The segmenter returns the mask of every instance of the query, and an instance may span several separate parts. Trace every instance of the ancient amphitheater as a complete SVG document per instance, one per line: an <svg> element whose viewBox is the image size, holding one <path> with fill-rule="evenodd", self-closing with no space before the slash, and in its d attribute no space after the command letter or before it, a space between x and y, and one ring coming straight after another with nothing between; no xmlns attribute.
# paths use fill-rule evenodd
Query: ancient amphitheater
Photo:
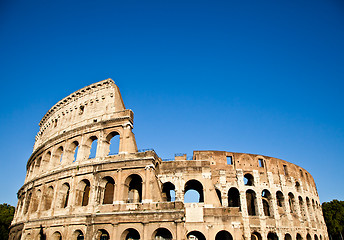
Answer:
<svg viewBox="0 0 344 240"><path fill-rule="evenodd" d="M33 152L27 163L27 174L25 182L18 192L18 204L11 228L10 239L49 239L126 240L130 239L157 240L186 240L215 240L243 239L259 240L263 239L308 240L327 240L328 236L324 221L315 183L312 177L305 169L286 161L261 155L219 151L194 151L192 158L181 154L168 161L162 160L154 150L138 150L133 132L133 112L125 107L119 89L111 79L107 79L78 90L55 104L45 115L39 123L40 129L36 137ZM197 197L189 199L191 203L184 202L184 197L191 192ZM118 152L110 150L115 146Z"/></svg>

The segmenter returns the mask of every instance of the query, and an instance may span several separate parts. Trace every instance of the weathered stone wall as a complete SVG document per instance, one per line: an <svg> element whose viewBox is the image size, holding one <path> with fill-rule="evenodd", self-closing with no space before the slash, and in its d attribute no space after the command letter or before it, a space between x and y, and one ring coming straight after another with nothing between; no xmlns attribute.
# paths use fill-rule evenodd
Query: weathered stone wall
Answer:
<svg viewBox="0 0 344 240"><path fill-rule="evenodd" d="M188 239L287 239L328 240L327 233L315 184L311 175L304 169L286 161L261 155L216 151L195 151L191 160L187 160L186 155L178 156L172 161L162 161L153 150L138 151L133 131L133 112L125 108L118 88L110 78L79 90L60 101L50 109L40 122L40 130L37 134L33 152L27 164L27 176L24 184L18 192L18 204L11 228L10 239L103 239L125 240L130 239L173 239L177 240ZM190 203L185 202L184 197L188 191L197 192L199 198ZM109 149L116 144L118 150L114 153ZM112 142L117 138L119 142Z"/></svg>

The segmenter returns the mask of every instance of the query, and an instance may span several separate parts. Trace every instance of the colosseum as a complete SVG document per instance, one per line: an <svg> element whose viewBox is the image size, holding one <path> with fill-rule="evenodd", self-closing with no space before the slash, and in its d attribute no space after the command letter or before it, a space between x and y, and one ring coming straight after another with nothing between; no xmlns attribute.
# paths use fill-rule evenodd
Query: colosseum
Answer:
<svg viewBox="0 0 344 240"><path fill-rule="evenodd" d="M262 155L220 151L194 151L192 157L188 157L184 154L177 154L174 159L162 160L153 149L138 150L133 132L133 112L125 107L119 90L112 79L106 79L76 91L55 104L45 115L40 122L32 154L27 163L27 174L24 184L18 192L18 203L10 231L10 239L94 240L186 240L234 240L275 240L279 239L292 240L327 240L328 236L314 180L306 170L296 165L283 160Z"/></svg>

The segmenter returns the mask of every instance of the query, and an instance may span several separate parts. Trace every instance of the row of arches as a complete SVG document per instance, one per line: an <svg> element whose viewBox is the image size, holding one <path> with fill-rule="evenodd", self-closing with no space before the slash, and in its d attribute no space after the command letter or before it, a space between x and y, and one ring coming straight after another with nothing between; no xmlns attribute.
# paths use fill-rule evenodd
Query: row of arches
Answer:
<svg viewBox="0 0 344 240"><path fill-rule="evenodd" d="M94 135L89 137L86 141L81 144L79 139L60 144L52 149L49 149L45 152L39 156L32 162L28 168L27 173L27 179L31 178L35 175L41 172L59 165L64 164L70 164L77 161L81 161L94 158L98 155L97 151L99 151L98 142L98 137ZM102 142L102 152L104 156L110 155L114 155L119 153L120 141L120 133L113 131L106 135L105 139Z"/></svg>

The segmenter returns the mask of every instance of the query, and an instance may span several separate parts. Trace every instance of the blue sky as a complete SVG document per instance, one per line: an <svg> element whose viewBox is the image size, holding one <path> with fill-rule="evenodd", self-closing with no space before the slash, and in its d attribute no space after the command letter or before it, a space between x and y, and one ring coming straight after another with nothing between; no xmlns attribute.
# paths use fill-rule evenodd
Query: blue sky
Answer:
<svg viewBox="0 0 344 240"><path fill-rule="evenodd" d="M26 162L31 154L40 119L58 101L72 92L92 83L111 77L120 88L126 106L135 112L135 131L138 148L154 148L162 158L173 158L175 153L186 153L191 156L193 150L221 150L262 154L283 159L305 168L312 174L316 181L321 201L344 200L343 180L344 120L344 4L341 0L307 1L171 1L167 0L151 1L37 1L3 0L0 4L0 72L2 95L0 117L1 134L0 201L16 205L16 193L24 182Z"/></svg>

